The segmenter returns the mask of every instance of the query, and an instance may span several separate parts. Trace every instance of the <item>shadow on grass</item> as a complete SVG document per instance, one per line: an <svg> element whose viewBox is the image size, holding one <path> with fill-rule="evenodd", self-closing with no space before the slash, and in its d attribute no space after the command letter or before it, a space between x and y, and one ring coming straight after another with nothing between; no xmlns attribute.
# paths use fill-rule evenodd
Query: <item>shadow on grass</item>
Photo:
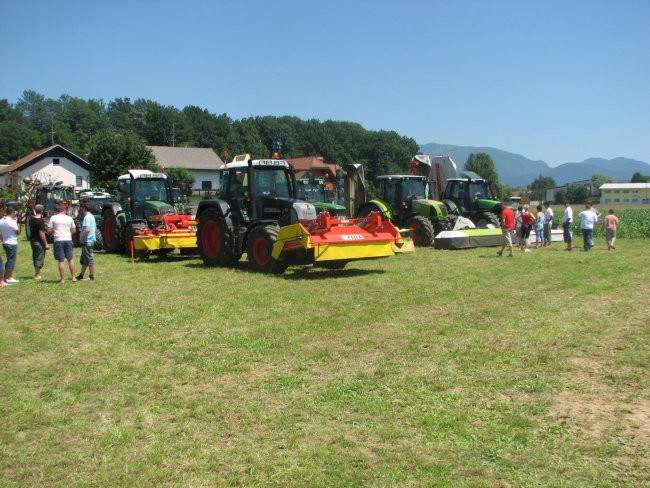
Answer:
<svg viewBox="0 0 650 488"><path fill-rule="evenodd" d="M291 266L282 274L276 276L279 278L290 280L310 280L336 278L345 278L363 276L373 274L384 274L385 270L377 270L357 269L351 268L339 270L333 270L304 265L306 266ZM259 274L265 274L251 270L247 261L239 261L235 266L229 267L218 267L211 268L204 266L202 262L194 262L183 265L188 268L201 269L226 269L233 270L244 273Z"/></svg>

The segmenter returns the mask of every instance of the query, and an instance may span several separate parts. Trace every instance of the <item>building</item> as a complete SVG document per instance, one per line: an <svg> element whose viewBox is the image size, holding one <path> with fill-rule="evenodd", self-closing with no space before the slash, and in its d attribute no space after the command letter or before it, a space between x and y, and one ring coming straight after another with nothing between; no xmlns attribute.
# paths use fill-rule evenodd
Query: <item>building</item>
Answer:
<svg viewBox="0 0 650 488"><path fill-rule="evenodd" d="M219 188L220 184L220 175L219 170L224 164L222 160L212 148L197 148L177 147L155 146L147 146L152 152L158 166L167 168L172 167L180 167L188 169L195 176L195 182L192 188L194 193L200 193L213 191Z"/></svg>
<svg viewBox="0 0 650 488"><path fill-rule="evenodd" d="M556 190L566 190L568 186L575 185L585 186L588 190L588 194L586 198L586 201L593 203L598 201L600 194L599 189L594 186L592 180L582 180L569 183L563 186L551 188L546 189L546 196L545 200L551 202L556 201L555 194Z"/></svg>
<svg viewBox="0 0 650 488"><path fill-rule="evenodd" d="M31 153L16 161L0 169L0 178L4 178L4 184L16 189L27 177L45 184L60 182L64 185L71 185L79 189L85 189L90 188L90 164L85 160L62 146L57 144Z"/></svg>
<svg viewBox="0 0 650 488"><path fill-rule="evenodd" d="M337 178L337 170L341 170L341 167L333 163L325 163L323 157L311 157L293 158L285 160L290 163L294 168L297 178L304 178L308 177L321 178L325 179L325 187L329 190L334 190L335 186L334 182Z"/></svg>
<svg viewBox="0 0 650 488"><path fill-rule="evenodd" d="M650 204L650 183L607 183L600 186L601 196L600 200L602 204Z"/></svg>

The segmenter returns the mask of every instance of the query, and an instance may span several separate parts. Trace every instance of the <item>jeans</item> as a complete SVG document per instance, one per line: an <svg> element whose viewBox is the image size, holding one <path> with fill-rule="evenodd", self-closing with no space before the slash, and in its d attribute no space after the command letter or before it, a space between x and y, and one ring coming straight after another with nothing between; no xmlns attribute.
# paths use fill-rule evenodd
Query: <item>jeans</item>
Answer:
<svg viewBox="0 0 650 488"><path fill-rule="evenodd" d="M564 241L569 247L571 244L572 240L572 236L571 229L572 223L570 222L564 222L563 225L563 233Z"/></svg>
<svg viewBox="0 0 650 488"><path fill-rule="evenodd" d="M593 237L593 229L582 229L583 239L583 246L585 251L589 251L592 247Z"/></svg>
<svg viewBox="0 0 650 488"><path fill-rule="evenodd" d="M6 263L3 271L13 271L16 262L17 254L17 245L3 244L4 249L6 254Z"/></svg>

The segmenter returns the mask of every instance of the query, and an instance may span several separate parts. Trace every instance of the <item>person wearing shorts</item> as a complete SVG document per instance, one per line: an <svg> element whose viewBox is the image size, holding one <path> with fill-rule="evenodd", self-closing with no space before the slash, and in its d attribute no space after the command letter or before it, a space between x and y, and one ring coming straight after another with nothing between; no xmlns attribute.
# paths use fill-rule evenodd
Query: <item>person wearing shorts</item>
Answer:
<svg viewBox="0 0 650 488"><path fill-rule="evenodd" d="M545 209L544 216L544 247L551 246L552 240L552 233L554 214L553 210L550 206L550 202L545 202L544 205Z"/></svg>
<svg viewBox="0 0 650 488"><path fill-rule="evenodd" d="M526 252L532 252L528 248L528 242L530 235L531 231L535 224L535 218L533 214L529 211L529 205L524 205L521 215L520 240L520 247L521 251Z"/></svg>
<svg viewBox="0 0 650 488"><path fill-rule="evenodd" d="M84 214L84 218L82 222L81 233L79 240L82 246L82 252L80 261L82 268L80 273L77 277L77 280L83 280L86 269L89 269L89 279L94 281L95 264L93 251L94 249L96 238L96 223L95 218L91 211L91 206L90 202L84 202L82 207Z"/></svg>
<svg viewBox="0 0 650 488"><path fill-rule="evenodd" d="M19 282L13 276L13 272L16 263L18 248L18 240L17 236L20 234L21 230L17 222L16 209L10 205L6 211L6 215L0 221L0 236L6 256L6 262L4 265L3 274L0 278L2 283L11 284Z"/></svg>
<svg viewBox="0 0 650 488"><path fill-rule="evenodd" d="M606 238L607 246L608 250L615 249L615 246L614 246L616 239L617 228L620 223L618 217L614 213L614 209L609 209L608 215L604 218L604 222L606 234Z"/></svg>
<svg viewBox="0 0 650 488"><path fill-rule="evenodd" d="M503 208L501 215L502 227L503 243L500 251L496 252L498 256L502 256L505 248L509 247L509 253L508 257L514 257L513 250L513 244L512 237L515 232L515 216L513 211L508 206L508 199L504 199L502 204Z"/></svg>
<svg viewBox="0 0 650 488"><path fill-rule="evenodd" d="M72 283L77 281L74 272L74 258L72 236L76 231L74 220L70 216L66 215L66 206L63 202L56 205L57 214L52 216L48 224L48 232L53 235L54 245L54 257L58 264L60 279L59 283L65 283L65 272L64 261L67 261Z"/></svg>

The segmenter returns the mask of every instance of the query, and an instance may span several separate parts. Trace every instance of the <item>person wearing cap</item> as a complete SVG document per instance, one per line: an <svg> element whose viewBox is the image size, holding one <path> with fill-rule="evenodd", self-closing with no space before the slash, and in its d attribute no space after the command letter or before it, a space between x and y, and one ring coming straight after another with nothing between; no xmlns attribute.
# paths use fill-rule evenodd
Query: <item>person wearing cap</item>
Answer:
<svg viewBox="0 0 650 488"><path fill-rule="evenodd" d="M6 211L6 215L0 220L0 236L6 256L6 263L0 269L2 276L0 276L2 283L8 284L19 283L13 276L13 273L16 263L18 247L18 236L21 232L17 222L16 210L13 206L9 206ZM2 262L0 257L0 263ZM0 286L5 286L1 284Z"/></svg>

